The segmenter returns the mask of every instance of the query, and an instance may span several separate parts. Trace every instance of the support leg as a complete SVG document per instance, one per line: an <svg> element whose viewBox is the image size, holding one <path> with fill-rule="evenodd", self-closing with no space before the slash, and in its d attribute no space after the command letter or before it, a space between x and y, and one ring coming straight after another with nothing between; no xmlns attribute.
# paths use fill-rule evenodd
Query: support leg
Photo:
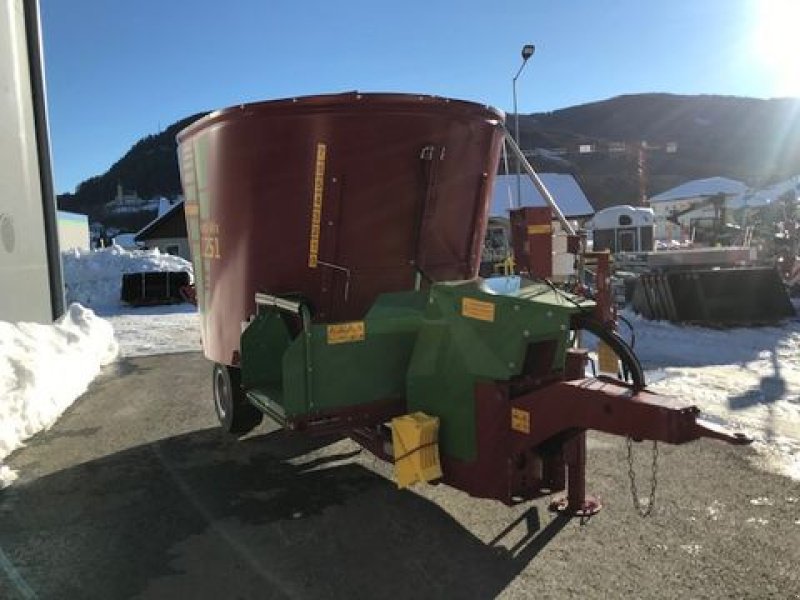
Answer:
<svg viewBox="0 0 800 600"><path fill-rule="evenodd" d="M586 472L586 431L581 431L565 444L564 448L568 482L567 497L554 501L550 506L551 510L567 514L571 516L589 517L599 512L602 506L595 498L586 496L585 476Z"/></svg>

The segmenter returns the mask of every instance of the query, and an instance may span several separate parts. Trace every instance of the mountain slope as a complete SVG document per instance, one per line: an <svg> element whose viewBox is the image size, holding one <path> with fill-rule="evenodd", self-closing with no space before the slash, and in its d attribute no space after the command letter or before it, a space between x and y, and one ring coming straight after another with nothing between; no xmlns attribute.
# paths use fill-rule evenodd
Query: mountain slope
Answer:
<svg viewBox="0 0 800 600"><path fill-rule="evenodd" d="M558 147L547 143L547 137L557 139L561 147L576 147L581 143L596 143L602 150L611 142L627 142L631 149L643 141L654 146L676 141L679 150L673 155L660 151L648 152L647 171L647 194L653 195L689 179L722 176L742 180L753 186L759 186L800 173L800 99L767 100L718 96L684 96L665 94L642 94L625 96L551 112L519 117L523 146ZM573 169L581 179L593 200L602 205L636 201L638 193L637 153L633 152L616 158L606 153L573 157Z"/></svg>
<svg viewBox="0 0 800 600"><path fill-rule="evenodd" d="M137 230L152 218L152 214L112 216L106 213L104 205L115 197L118 184L123 186L125 190L135 190L141 198L161 196L173 198L181 193L180 181L178 169L176 134L206 113L199 113L174 123L162 132L142 138L120 159L109 168L104 174L87 179L78 185L74 193L58 195L58 205L60 209L88 214L91 221L101 221L107 226L114 226L131 231Z"/></svg>
<svg viewBox="0 0 800 600"><path fill-rule="evenodd" d="M645 178L646 194L651 196L690 179L723 176L741 180L752 186L761 186L800 173L800 99L767 100L719 96L685 96L666 94L640 94L623 96L546 113L519 116L523 148L567 149L566 161L536 157L533 164L541 171L571 172L576 175L596 208L623 203L637 203L640 195L640 181L637 149L643 140L655 146L676 141L679 150L673 154L654 150L646 153ZM118 183L144 197L159 196L173 197L180 193L175 136L182 128L204 115L198 114L178 121L161 133L143 138L105 173L82 182L74 193L59 196L59 207L89 214L91 219L131 230L139 229L152 215L113 217L104 212L104 204L114 198ZM594 144L601 151L590 154L577 154L579 144ZM627 144L628 152L609 153L606 148L613 142Z"/></svg>

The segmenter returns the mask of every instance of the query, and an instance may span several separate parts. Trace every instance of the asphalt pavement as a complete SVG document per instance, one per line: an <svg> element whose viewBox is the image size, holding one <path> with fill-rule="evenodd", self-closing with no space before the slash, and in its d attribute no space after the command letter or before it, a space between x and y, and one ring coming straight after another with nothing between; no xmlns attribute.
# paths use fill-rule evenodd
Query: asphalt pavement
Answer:
<svg viewBox="0 0 800 600"><path fill-rule="evenodd" d="M625 440L603 435L590 436L588 488L604 502L604 510L586 523L556 517L547 511L547 499L513 507L471 497L445 486L426 486L399 492L388 478L388 468L350 442L289 436L266 422L243 440L230 439L217 429L210 396L211 367L200 354L190 353L122 360L109 368L51 430L36 436L6 462L21 473L18 482L0 493L0 598L496 598L800 598L800 483L758 470L752 464L753 450L709 441L659 449L655 511L646 519L636 514L631 496ZM651 490L651 445L635 444L635 471L642 496Z"/></svg>

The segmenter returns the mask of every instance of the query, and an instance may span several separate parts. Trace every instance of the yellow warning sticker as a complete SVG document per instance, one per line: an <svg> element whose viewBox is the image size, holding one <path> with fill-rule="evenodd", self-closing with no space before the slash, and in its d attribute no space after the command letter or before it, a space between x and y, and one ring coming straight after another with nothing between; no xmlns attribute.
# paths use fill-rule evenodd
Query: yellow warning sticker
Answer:
<svg viewBox="0 0 800 600"><path fill-rule="evenodd" d="M547 224L536 224L527 226L527 231L528 235L545 234L552 234L552 227L549 223Z"/></svg>
<svg viewBox="0 0 800 600"><path fill-rule="evenodd" d="M327 344L332 344L349 343L365 340L365 323L361 321L342 323L327 325Z"/></svg>
<svg viewBox="0 0 800 600"><path fill-rule="evenodd" d="M529 434L530 432L530 413L524 410L511 407L511 429L522 433Z"/></svg>
<svg viewBox="0 0 800 600"><path fill-rule="evenodd" d="M462 315L466 317L489 322L494 322L495 318L495 303L483 301L472 298L462 298Z"/></svg>
<svg viewBox="0 0 800 600"><path fill-rule="evenodd" d="M619 364L617 355L607 344L601 341L598 345L597 353L598 353L599 370L603 373L610 373L616 375L619 370Z"/></svg>
<svg viewBox="0 0 800 600"><path fill-rule="evenodd" d="M308 266L311 268L316 268L318 264L319 242L324 186L324 181L326 158L326 145L318 142L316 150L316 156L312 206L311 223L309 243L309 255Z"/></svg>

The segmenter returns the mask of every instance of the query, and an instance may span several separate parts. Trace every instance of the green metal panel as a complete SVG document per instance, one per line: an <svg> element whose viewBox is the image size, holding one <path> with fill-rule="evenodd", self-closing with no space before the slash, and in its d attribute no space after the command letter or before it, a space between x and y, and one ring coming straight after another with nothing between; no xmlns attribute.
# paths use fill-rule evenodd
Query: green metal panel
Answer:
<svg viewBox="0 0 800 600"><path fill-rule="evenodd" d="M279 402L289 418L336 410L391 398L402 398L405 394L405 377L423 315L427 295L418 292L381 295L363 321L365 334L363 340L329 343L328 324L313 325L290 342L279 362L282 372L282 390L264 390L270 398ZM253 331L253 335L262 338L260 343L251 342L245 345L245 335L242 340L243 362L245 352L262 352L277 347L278 334L264 324L255 330L253 322L246 332ZM248 380L267 386L275 381L261 375L254 375Z"/></svg>
<svg viewBox="0 0 800 600"><path fill-rule="evenodd" d="M248 326L243 333L241 339L241 364L242 384L245 389L260 387L264 388L281 387L283 375L282 359L291 341L288 329L281 315L275 311L262 311Z"/></svg>
<svg viewBox="0 0 800 600"><path fill-rule="evenodd" d="M484 290L478 281L434 285L431 290L428 308L415 348L407 379L407 403L409 411L419 410L440 417L440 448L444 454L468 461L476 457L476 432L474 398L474 385L480 380L506 380L521 374L528 345L539 341L554 340L558 343L552 370L563 371L571 315L580 310L578 306L544 284L532 284L513 295L497 295ZM470 311L476 300L487 311ZM592 303L585 303L585 309L591 308Z"/></svg>
<svg viewBox="0 0 800 600"><path fill-rule="evenodd" d="M571 315L582 309L576 302L544 284L530 283L514 295L496 295L484 289L478 281L434 284L430 290L381 295L363 321L364 335L338 341L329 335L328 324L308 325L292 342L277 312L258 316L242 336L243 381L281 406L290 419L360 405L391 398L405 397L409 412L419 410L440 418L440 447L443 454L467 461L475 458L476 433L474 387L479 380L508 380L522 373L529 345L542 341L556 340L557 348L551 369L557 372L563 370ZM582 308L589 310L594 303L584 301Z"/></svg>
<svg viewBox="0 0 800 600"><path fill-rule="evenodd" d="M308 413L307 391L306 342L305 334L301 333L292 343L283 357L282 363L283 375L283 385L279 401L282 405L286 416L291 419Z"/></svg>

